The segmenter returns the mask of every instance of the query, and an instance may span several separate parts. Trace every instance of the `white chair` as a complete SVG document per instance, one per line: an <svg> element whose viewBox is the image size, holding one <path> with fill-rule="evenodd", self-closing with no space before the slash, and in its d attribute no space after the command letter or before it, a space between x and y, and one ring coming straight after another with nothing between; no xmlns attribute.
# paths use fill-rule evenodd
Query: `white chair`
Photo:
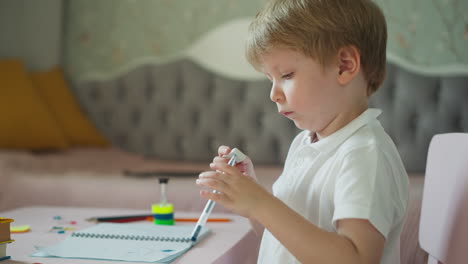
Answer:
<svg viewBox="0 0 468 264"><path fill-rule="evenodd" d="M468 133L451 133L449 134L442 134L434 136L429 146L426 169L419 233L419 242L422 249L428 253L428 264L468 264Z"/></svg>

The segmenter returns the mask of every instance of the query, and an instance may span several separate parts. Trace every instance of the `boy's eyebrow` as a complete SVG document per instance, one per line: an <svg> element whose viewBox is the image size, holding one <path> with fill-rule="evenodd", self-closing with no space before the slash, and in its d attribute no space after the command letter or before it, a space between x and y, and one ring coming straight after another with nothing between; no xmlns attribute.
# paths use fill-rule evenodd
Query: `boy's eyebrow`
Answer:
<svg viewBox="0 0 468 264"><path fill-rule="evenodd" d="M270 67L268 68L272 71L279 71L279 66L280 65L277 64L273 65ZM267 74L267 70L266 69L265 64L263 64L260 69L262 73Z"/></svg>
<svg viewBox="0 0 468 264"><path fill-rule="evenodd" d="M272 67L273 75L277 74L282 75L287 74L286 72L285 74L283 70L281 70L279 65L274 65L276 66ZM270 73L269 73L264 69L266 68L261 68L261 71L268 79L272 80L273 79ZM287 72L289 73L289 69ZM289 68L291 67L286 67ZM283 68L285 68L284 66Z"/></svg>
<svg viewBox="0 0 468 264"><path fill-rule="evenodd" d="M264 65L261 65L258 69L259 71L268 77L269 77L269 75L266 70Z"/></svg>

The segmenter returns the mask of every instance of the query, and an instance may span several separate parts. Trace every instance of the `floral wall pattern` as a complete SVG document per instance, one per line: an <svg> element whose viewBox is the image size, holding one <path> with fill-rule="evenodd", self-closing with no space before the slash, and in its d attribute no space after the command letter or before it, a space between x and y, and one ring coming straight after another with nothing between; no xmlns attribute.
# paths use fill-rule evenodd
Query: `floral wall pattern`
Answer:
<svg viewBox="0 0 468 264"><path fill-rule="evenodd" d="M374 0L382 9L386 17L388 26L388 59L402 66L414 71L425 74L447 75L468 74L468 1L464 0Z"/></svg>
<svg viewBox="0 0 468 264"><path fill-rule="evenodd" d="M166 63L188 55L186 51L205 34L235 20L250 21L268 0L92 0L67 1L66 7L65 32L65 68L72 79L110 78L120 72L128 70L142 63ZM468 0L375 0L385 13L387 19L389 36L388 43L388 60L416 72L428 74L468 74ZM219 36L230 35L227 31ZM206 57L203 53L198 57Z"/></svg>
<svg viewBox="0 0 468 264"><path fill-rule="evenodd" d="M244 17L251 20L264 4L265 0L122 0L81 0L77 1L68 1L66 8L65 43L65 67L73 79L85 79L98 73L104 76L110 75L126 65L142 58L158 63L162 63L179 58L182 52L199 38L202 34L214 29L219 25L234 19Z"/></svg>

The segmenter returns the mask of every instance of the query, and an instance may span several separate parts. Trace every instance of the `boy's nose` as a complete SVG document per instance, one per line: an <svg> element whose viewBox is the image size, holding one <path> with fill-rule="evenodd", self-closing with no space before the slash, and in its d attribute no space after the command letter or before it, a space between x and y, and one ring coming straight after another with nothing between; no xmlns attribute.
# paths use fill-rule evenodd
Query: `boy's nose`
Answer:
<svg viewBox="0 0 468 264"><path fill-rule="evenodd" d="M271 101L275 102L276 103L280 103L284 100L284 96L282 92L281 88L280 88L274 83L273 82L270 93L270 97Z"/></svg>

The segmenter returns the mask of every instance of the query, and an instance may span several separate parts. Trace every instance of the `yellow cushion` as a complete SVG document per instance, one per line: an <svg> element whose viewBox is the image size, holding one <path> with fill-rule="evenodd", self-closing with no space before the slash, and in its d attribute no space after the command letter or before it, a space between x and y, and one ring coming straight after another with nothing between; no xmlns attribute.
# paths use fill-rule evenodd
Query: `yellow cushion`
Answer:
<svg viewBox="0 0 468 264"><path fill-rule="evenodd" d="M59 125L55 120L53 116L38 94L31 80L29 74L20 60L0 60L0 148L35 149L64 149L68 147L68 142Z"/></svg>
<svg viewBox="0 0 468 264"><path fill-rule="evenodd" d="M70 143L75 146L94 146L103 147L109 145L108 141L100 134L94 126L81 111L79 106L64 79L62 71L59 67L55 67L47 72L41 72L31 73L33 81L39 93L52 111Z"/></svg>

